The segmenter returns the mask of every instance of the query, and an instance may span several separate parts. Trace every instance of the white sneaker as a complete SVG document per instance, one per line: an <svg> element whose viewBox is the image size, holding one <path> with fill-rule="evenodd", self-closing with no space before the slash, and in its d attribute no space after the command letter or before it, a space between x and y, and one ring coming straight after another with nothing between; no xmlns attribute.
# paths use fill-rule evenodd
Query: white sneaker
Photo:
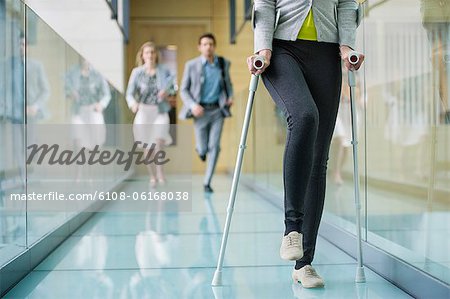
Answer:
<svg viewBox="0 0 450 299"><path fill-rule="evenodd" d="M280 249L280 255L282 259L287 260L297 260L303 257L302 234L299 233L295 231L292 231L287 235L283 237L282 242Z"/></svg>
<svg viewBox="0 0 450 299"><path fill-rule="evenodd" d="M307 265L297 270L295 269L293 270L292 277L295 282L300 282L304 288L319 288L324 287L325 284L323 279L317 273L314 268L310 265Z"/></svg>

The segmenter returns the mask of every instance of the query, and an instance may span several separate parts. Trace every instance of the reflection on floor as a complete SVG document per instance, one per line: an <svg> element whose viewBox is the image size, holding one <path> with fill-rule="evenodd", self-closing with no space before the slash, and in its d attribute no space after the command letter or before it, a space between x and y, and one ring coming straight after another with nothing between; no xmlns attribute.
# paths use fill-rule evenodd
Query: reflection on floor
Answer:
<svg viewBox="0 0 450 299"><path fill-rule="evenodd" d="M282 212L242 186L239 190L225 262L223 287L211 288L210 283L215 267L226 210L231 180L226 176L216 176L213 183L215 193L207 197L202 191L200 176L194 178L192 198L192 211L148 211L122 212L115 210L113 204L95 215L7 294L6 298L167 298L228 298L233 299L272 298L410 298L409 296L371 271L366 270L367 284L354 284L355 264L354 260L325 240L319 238L315 262L316 269L326 280L326 288L314 290L304 289L290 279L292 264L281 260L278 255L279 244L283 227ZM128 183L123 192L147 191L146 179Z"/></svg>
<svg viewBox="0 0 450 299"><path fill-rule="evenodd" d="M368 213L363 225L367 228L367 238L368 242L387 251L439 279L447 283L450 283L450 270L448 266L450 261L450 252L445 248L450 248L450 213L447 206L436 202L431 210L426 201L416 197L369 186L367 202L362 205L367 207ZM353 198L353 182L347 182L340 186L333 184L328 184L325 219L331 215L338 216L349 223L354 223L355 216ZM339 226L344 226L341 222Z"/></svg>

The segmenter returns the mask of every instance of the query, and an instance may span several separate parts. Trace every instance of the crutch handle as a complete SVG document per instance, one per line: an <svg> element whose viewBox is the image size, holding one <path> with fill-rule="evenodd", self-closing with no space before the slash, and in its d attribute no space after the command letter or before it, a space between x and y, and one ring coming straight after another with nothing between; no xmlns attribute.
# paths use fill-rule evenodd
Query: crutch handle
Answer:
<svg viewBox="0 0 450 299"><path fill-rule="evenodd" d="M348 60L351 65L355 65L358 64L359 60L359 53L355 51L351 51L348 55ZM353 70L349 70L348 73L348 83L351 88L356 86L356 81L355 77L354 72Z"/></svg>
<svg viewBox="0 0 450 299"><path fill-rule="evenodd" d="M263 68L265 64L265 57L261 55L258 55L253 57L253 63L252 61L253 67L257 70L259 70ZM251 80L249 86L249 91L252 92L256 92L256 91L258 84L259 75L253 75L252 73Z"/></svg>
<svg viewBox="0 0 450 299"><path fill-rule="evenodd" d="M265 57L261 55L258 55L254 57L253 62L253 67L257 70L259 70L263 68L265 63Z"/></svg>
<svg viewBox="0 0 450 299"><path fill-rule="evenodd" d="M355 51L351 51L348 55L348 60L350 64L354 65L358 64L360 57L359 59L360 54L359 53Z"/></svg>
<svg viewBox="0 0 450 299"><path fill-rule="evenodd" d="M360 55L359 53L355 51L351 51L348 55L347 60L348 58L348 62L352 65L356 65L358 64L360 59ZM348 83L351 88L356 86L356 81L354 73L354 70L349 70L348 73Z"/></svg>

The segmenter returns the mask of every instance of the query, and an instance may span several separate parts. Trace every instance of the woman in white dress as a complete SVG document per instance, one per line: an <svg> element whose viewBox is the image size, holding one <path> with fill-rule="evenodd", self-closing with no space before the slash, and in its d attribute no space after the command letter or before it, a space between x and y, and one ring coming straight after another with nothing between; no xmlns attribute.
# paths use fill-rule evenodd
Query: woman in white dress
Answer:
<svg viewBox="0 0 450 299"><path fill-rule="evenodd" d="M78 151L80 148L93 149L97 146L103 146L106 140L106 127L103 113L104 109L108 106L111 100L111 94L109 86L106 80L98 71L94 70L88 61L83 58L80 58L79 64L69 70L65 79L65 90L67 98L71 101L72 114L71 119L72 126L71 131L74 145ZM80 182L81 179L89 175L88 169L80 165L76 165L76 182ZM92 177L88 179L92 183Z"/></svg>
<svg viewBox="0 0 450 299"><path fill-rule="evenodd" d="M96 145L102 146L106 138L106 129L103 111L108 105L111 99L111 94L108 83L100 73L92 68L88 61L80 57L80 64L69 70L66 76L66 95L72 102L72 116L71 121L74 125L73 130L75 145L79 148L85 147L92 150Z"/></svg>
<svg viewBox="0 0 450 299"><path fill-rule="evenodd" d="M142 142L138 145L143 148L145 156L149 155L149 150L154 143L155 145L154 154L173 142L169 132L170 126L170 121L168 112L171 108L168 102L168 98L174 90L174 78L168 69L158 63L158 52L155 44L151 42L147 42L142 45L137 54L136 61L136 66L131 73L126 93L126 98L128 106L135 115L133 126L134 142ZM150 186L155 187L157 182L162 185L165 184L165 178L163 170L163 165L155 165L156 171L156 176L152 168L152 163L147 166L150 177Z"/></svg>

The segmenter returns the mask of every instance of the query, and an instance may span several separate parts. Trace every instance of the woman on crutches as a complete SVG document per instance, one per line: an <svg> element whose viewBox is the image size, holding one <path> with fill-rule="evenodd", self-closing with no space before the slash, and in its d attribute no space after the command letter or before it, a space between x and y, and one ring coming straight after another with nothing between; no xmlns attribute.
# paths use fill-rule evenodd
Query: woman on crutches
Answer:
<svg viewBox="0 0 450 299"><path fill-rule="evenodd" d="M306 288L323 287L324 282L311 265L314 255L319 225L324 205L326 173L329 149L339 104L342 77L341 58L348 70L358 70L365 57L360 53L358 63L352 66L346 58L355 47L356 29L360 22L362 13L357 0L255 0L253 20L254 32L254 53L265 57L265 66L259 71L252 64L255 54L247 59L250 72L257 75L262 73L262 80L278 108L283 112L287 122L287 134L283 164L285 220L285 230L280 250L282 259L296 261L292 277Z"/></svg>

